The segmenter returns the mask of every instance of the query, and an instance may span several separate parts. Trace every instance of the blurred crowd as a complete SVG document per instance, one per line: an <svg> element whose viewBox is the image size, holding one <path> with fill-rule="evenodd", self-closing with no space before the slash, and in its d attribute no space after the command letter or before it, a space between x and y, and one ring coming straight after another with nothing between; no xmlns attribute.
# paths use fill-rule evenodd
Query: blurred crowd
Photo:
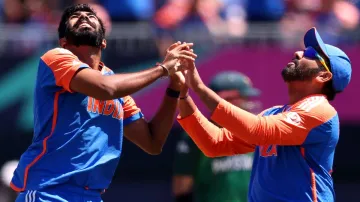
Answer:
<svg viewBox="0 0 360 202"><path fill-rule="evenodd" d="M270 23L275 24L281 38L292 38L297 35L302 36L305 30L313 26L318 27L325 41L332 44L345 43L352 43L351 33L358 28L359 18L360 0L233 0L0 0L1 14L1 23L9 25L22 25L23 32L27 37L31 36L32 42L26 45L31 52L32 43L39 45L36 41L45 38L50 28L56 27L63 9L67 6L74 3L89 3L94 7L105 22L108 32L111 33L112 24L142 22L149 23L153 29L156 36L157 45L160 50L168 46L169 41L180 40L187 34L196 33L198 37L210 36L222 40L230 38L240 38L249 35L249 26L258 23ZM35 33L30 33L29 27L36 27ZM260 26L265 31L271 32L271 28ZM289 40L289 42L298 45L299 41Z"/></svg>

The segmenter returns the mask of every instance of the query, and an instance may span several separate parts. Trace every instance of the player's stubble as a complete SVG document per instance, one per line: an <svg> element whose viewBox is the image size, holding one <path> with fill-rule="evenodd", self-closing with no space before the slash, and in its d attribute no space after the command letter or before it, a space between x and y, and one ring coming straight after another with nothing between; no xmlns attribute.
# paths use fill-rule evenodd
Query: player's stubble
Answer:
<svg viewBox="0 0 360 202"><path fill-rule="evenodd" d="M97 27L94 23L91 23L88 19L84 17L80 17L73 27L72 27L68 22L66 26L65 37L68 42L69 43L78 47L82 45L90 46L95 47L101 47L102 42L105 37L105 33L103 32L101 28ZM85 21L95 30L93 30L88 27L83 27L79 28L80 24L84 21Z"/></svg>
<svg viewBox="0 0 360 202"><path fill-rule="evenodd" d="M304 66L300 65L300 63L298 59L293 59L292 62L295 63L291 65L291 64L288 65L283 69L281 73L282 77L285 82L300 81L308 81L315 77L321 70L320 68L311 68Z"/></svg>

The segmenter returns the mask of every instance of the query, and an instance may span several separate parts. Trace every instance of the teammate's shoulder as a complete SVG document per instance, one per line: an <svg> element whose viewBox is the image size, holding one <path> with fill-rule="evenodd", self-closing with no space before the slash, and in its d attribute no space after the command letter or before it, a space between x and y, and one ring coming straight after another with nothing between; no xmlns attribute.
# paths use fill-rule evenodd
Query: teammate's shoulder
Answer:
<svg viewBox="0 0 360 202"><path fill-rule="evenodd" d="M291 111L294 111L299 112L305 115L314 116L325 121L337 115L337 111L336 110L329 102L324 95L315 95L306 98L296 103Z"/></svg>
<svg viewBox="0 0 360 202"><path fill-rule="evenodd" d="M260 113L258 114L261 116L262 116L267 113L269 113L269 112L274 110L278 110L284 107L284 105L278 105L271 107L264 110Z"/></svg>
<svg viewBox="0 0 360 202"><path fill-rule="evenodd" d="M62 48L56 48L52 49L43 54L44 55L40 58L48 58L46 59L52 58L58 55L69 55L77 57L70 51L70 50Z"/></svg>

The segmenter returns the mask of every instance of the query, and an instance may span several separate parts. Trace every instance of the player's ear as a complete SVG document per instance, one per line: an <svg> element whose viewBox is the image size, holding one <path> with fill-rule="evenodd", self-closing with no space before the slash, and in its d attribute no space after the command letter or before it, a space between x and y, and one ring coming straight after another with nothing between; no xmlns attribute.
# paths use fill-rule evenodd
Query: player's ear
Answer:
<svg viewBox="0 0 360 202"><path fill-rule="evenodd" d="M103 39L101 46L101 49L105 49L107 44L106 39Z"/></svg>
<svg viewBox="0 0 360 202"><path fill-rule="evenodd" d="M59 38L59 43L60 47L65 48L65 47L67 43L66 39L65 38L61 38L60 40Z"/></svg>
<svg viewBox="0 0 360 202"><path fill-rule="evenodd" d="M325 83L330 80L331 80L333 75L332 74L331 72L325 71L321 71L323 72L319 72L318 76L316 77L316 81L320 83Z"/></svg>

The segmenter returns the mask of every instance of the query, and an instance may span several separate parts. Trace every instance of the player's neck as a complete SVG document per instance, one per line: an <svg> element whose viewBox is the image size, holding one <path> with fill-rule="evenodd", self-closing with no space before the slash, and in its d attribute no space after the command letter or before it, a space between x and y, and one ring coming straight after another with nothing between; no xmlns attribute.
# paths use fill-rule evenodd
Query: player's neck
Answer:
<svg viewBox="0 0 360 202"><path fill-rule="evenodd" d="M292 83L287 83L288 85L289 103L290 105L294 104L299 101L311 95L319 94L321 93L320 90L316 89L311 83L303 82L290 82Z"/></svg>
<svg viewBox="0 0 360 202"><path fill-rule="evenodd" d="M99 66L101 59L101 49L99 48L88 46L80 46L78 47L74 46L67 46L69 47L65 47L68 49L79 58L79 60L89 65L92 69L99 70Z"/></svg>

